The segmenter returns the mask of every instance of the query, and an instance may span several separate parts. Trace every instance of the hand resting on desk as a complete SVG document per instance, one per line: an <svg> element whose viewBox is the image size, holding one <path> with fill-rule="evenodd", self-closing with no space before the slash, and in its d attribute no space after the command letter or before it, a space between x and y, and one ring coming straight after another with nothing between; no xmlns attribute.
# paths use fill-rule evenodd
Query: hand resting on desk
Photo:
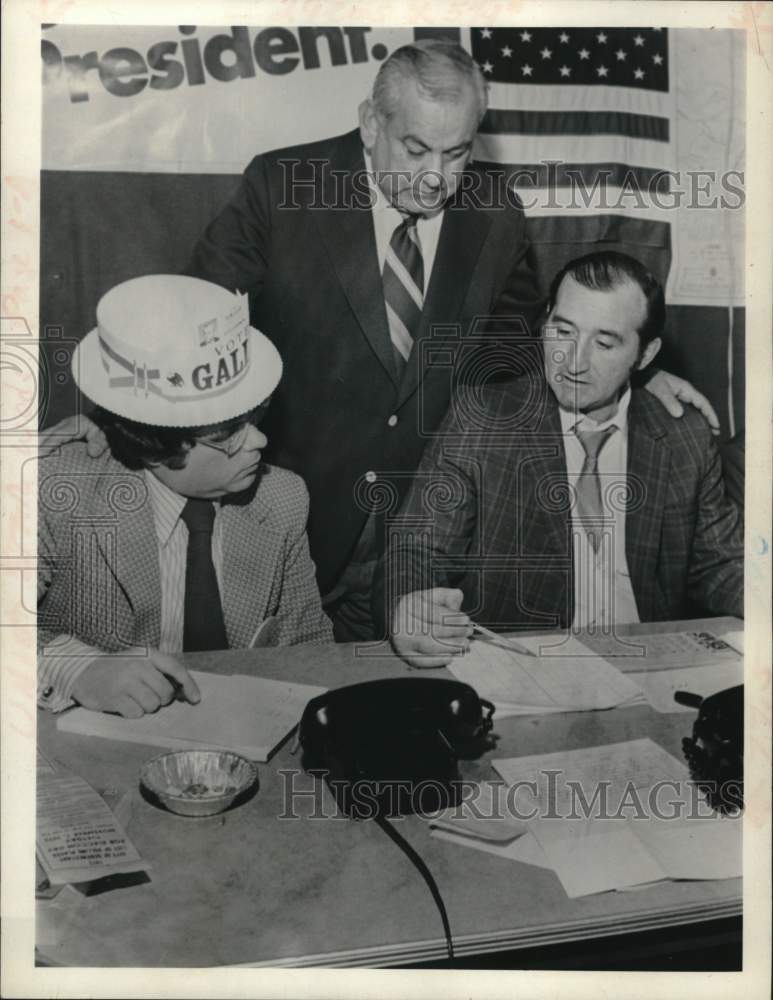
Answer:
<svg viewBox="0 0 773 1000"><path fill-rule="evenodd" d="M463 600L462 590L445 588L434 588L403 595L396 605L391 624L391 641L396 652L411 666L422 668L442 667L448 664L453 657L465 653L469 648L469 638L472 633L472 623L468 616L459 610Z"/></svg>
<svg viewBox="0 0 773 1000"><path fill-rule="evenodd" d="M195 681L184 666L170 656L155 649L149 649L146 657L105 656L97 658L84 669L73 687L72 696L83 707L94 710L119 714L126 718L139 718L145 714L154 712L174 699L178 691L189 702L195 704L200 701L200 693Z"/></svg>

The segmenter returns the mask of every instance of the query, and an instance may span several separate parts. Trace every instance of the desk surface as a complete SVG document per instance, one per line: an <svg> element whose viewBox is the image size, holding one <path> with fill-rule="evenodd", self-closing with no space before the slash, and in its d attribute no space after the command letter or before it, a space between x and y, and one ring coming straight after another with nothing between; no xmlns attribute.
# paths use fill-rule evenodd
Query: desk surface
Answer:
<svg viewBox="0 0 773 1000"><path fill-rule="evenodd" d="M155 748L59 733L53 717L41 711L38 721L39 748L54 762L86 778L98 791L131 792L132 816L126 831L150 866L150 882L87 897L68 887L54 899L37 902L38 953L49 962L75 966L363 965L374 966L445 958L445 945L439 915L424 883L410 862L374 823L337 818L312 818L314 810L334 808L327 789L303 773L288 741L267 764L259 765L260 790L248 803L219 816L192 821L155 808L139 795L138 776L143 762L160 751ZM565 942L733 916L741 913L741 881L667 882L632 892L610 892L570 901L554 873L432 838L425 820L410 816L395 822L431 869L447 907L457 955ZM634 739L647 735L681 760L681 737L689 733L692 715L660 715L645 705L611 711L510 718L497 721L498 747L479 760L462 762L463 777L478 780L494 777L489 758L541 753ZM332 645L190 655L188 666L220 673L250 672L334 687L376 677L413 673L381 646L377 656L357 656L355 646ZM628 634L704 626L722 632L741 626L735 618L629 627ZM299 802L305 818L286 819L286 791L292 779L296 788L315 792Z"/></svg>

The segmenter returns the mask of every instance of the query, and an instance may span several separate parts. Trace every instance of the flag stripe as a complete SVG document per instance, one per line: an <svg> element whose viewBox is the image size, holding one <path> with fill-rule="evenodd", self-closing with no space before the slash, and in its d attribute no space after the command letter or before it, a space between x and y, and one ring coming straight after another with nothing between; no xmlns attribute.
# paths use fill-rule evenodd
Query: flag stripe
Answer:
<svg viewBox="0 0 773 1000"><path fill-rule="evenodd" d="M490 83L488 93L489 107L500 109L546 111L558 111L609 110L658 116L672 117L674 104L672 94L611 86L599 88L580 85L518 85Z"/></svg>
<svg viewBox="0 0 773 1000"><path fill-rule="evenodd" d="M541 188L554 192L556 188L575 188L591 197L595 185L599 184L604 187L624 188L663 195L667 195L671 188L671 177L664 169L654 169L613 162L585 163L524 163L520 164L510 163L477 161L479 166L495 173L504 171L505 177L515 185L516 190L523 189L527 194Z"/></svg>
<svg viewBox="0 0 773 1000"><path fill-rule="evenodd" d="M668 226L673 220L674 211L669 206L670 200L668 196L662 198L658 204L647 191L642 191L633 196L630 190L609 185L593 189L589 186L584 197L579 196L573 197L569 188L558 191L538 188L532 189L522 188L517 190L528 219L551 219L557 222L557 227L550 239L555 242L561 242L560 219L581 218L591 214L595 217L623 216L632 219L651 219ZM595 241L603 238L602 234L597 234Z"/></svg>
<svg viewBox="0 0 773 1000"><path fill-rule="evenodd" d="M497 109L489 108L479 130L483 134L513 134L586 136L590 134L611 134L668 143L669 139L669 122L667 118L626 112L606 111L538 111Z"/></svg>
<svg viewBox="0 0 773 1000"><path fill-rule="evenodd" d="M549 161L571 161L577 163L629 163L639 168L664 169L673 166L673 155L669 144L639 139L606 135L567 136L547 135L542 136L494 135L490 134L477 138L474 149L476 159L506 163L536 163L545 164Z"/></svg>

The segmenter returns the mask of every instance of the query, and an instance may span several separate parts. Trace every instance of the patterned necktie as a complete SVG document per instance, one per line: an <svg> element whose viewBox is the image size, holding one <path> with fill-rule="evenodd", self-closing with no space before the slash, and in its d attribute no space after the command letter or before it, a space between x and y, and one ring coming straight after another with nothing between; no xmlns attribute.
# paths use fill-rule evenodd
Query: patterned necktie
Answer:
<svg viewBox="0 0 773 1000"><path fill-rule="evenodd" d="M398 373L402 374L409 357L418 329L424 301L424 265L417 230L418 215L409 215L396 227L387 250L383 271L384 296L389 327Z"/></svg>
<svg viewBox="0 0 773 1000"><path fill-rule="evenodd" d="M189 531L186 568L184 610L183 652L228 649L221 600L212 555L212 536L215 513L212 501L197 499L189 499L180 515Z"/></svg>
<svg viewBox="0 0 773 1000"><path fill-rule="evenodd" d="M595 553L599 549L604 526L604 508L602 502L600 482L598 472L598 456L606 441L616 429L614 425L600 431L582 431L575 428L575 433L585 452L585 459L576 484L576 513L588 536Z"/></svg>

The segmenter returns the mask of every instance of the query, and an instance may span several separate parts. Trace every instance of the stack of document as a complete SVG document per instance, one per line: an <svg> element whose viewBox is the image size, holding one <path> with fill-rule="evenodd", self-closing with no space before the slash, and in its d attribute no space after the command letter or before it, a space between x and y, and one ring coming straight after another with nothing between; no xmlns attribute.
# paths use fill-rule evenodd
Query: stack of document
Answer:
<svg viewBox="0 0 773 1000"><path fill-rule="evenodd" d="M76 775L51 773L38 769L37 792L36 856L51 886L75 882L85 882L111 875L143 871L148 867L105 802L86 781Z"/></svg>
<svg viewBox="0 0 773 1000"><path fill-rule="evenodd" d="M675 691L687 691L705 698L727 688L742 684L744 679L743 646L743 632L734 632L719 636L708 630L683 630L678 632L644 634L628 637L589 637L585 640L593 651L605 657L641 688L650 706L660 713L694 713L694 709L674 701Z"/></svg>
<svg viewBox="0 0 773 1000"><path fill-rule="evenodd" d="M741 819L713 814L695 793L685 766L648 738L635 741L535 756L495 760L493 765L504 780L504 785L480 785L475 796L465 795L465 804L449 808L431 820L433 836L512 860L554 870L570 899L604 891L638 888L666 879L723 879L741 876Z"/></svg>
<svg viewBox="0 0 773 1000"><path fill-rule="evenodd" d="M469 652L451 664L449 668L456 678L471 685L481 697L489 700L495 705L497 717L616 708L645 702L641 686L572 637L562 640L550 640L519 637L518 644L528 652L520 653L503 641L477 639L473 641Z"/></svg>
<svg viewBox="0 0 773 1000"><path fill-rule="evenodd" d="M201 693L201 703L174 702L138 719L128 719L115 715L79 708L73 709L58 716L57 727L60 731L176 749L228 749L256 761L265 762L298 722L308 701L324 692L326 688L243 675L221 675L191 671Z"/></svg>

